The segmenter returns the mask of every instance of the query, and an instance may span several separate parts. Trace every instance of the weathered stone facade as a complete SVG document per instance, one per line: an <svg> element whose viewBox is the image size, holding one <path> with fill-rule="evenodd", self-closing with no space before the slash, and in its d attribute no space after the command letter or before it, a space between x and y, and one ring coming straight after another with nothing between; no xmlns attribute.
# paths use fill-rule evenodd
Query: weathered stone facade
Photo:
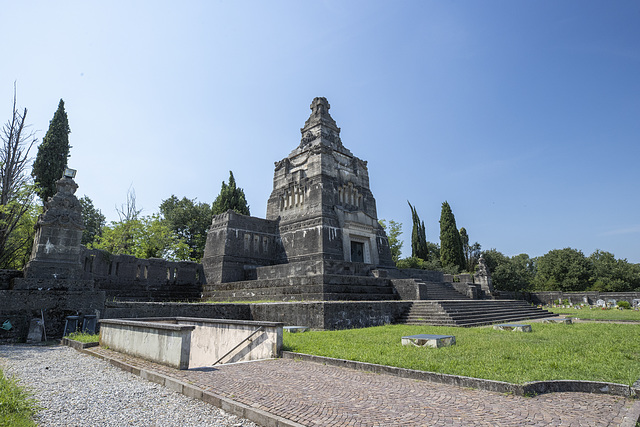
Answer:
<svg viewBox="0 0 640 427"><path fill-rule="evenodd" d="M325 98L315 98L311 105L312 112L301 131L302 137L299 146L284 159L275 163L273 190L267 204L267 219L244 216L231 211L214 217L208 236L203 262L208 285L255 280L285 280L294 277L337 275L370 276L373 269L394 268L386 234L377 219L376 203L369 186L367 163L353 155L342 143L339 129L329 113L329 104ZM271 285L283 286L285 282Z"/></svg>
<svg viewBox="0 0 640 427"><path fill-rule="evenodd" d="M174 300L187 301L196 300L200 298L205 277L201 264L190 261L170 261L158 258L142 259L127 255L114 255L102 250L82 248L83 279L92 281L97 289L105 291L107 299L146 301L163 301Z"/></svg>
<svg viewBox="0 0 640 427"><path fill-rule="evenodd" d="M57 193L45 203L45 211L38 219L31 258L24 271L26 279L36 278L41 279L49 278L73 280L82 278L82 267L80 259L82 234L85 227L81 215L81 206L74 194L78 187L72 178L64 177L56 182Z"/></svg>

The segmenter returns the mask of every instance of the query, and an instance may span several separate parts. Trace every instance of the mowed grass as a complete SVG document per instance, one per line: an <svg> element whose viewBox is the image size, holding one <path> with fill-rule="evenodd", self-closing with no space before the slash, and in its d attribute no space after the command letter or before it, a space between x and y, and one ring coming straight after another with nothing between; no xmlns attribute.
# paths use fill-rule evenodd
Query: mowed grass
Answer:
<svg viewBox="0 0 640 427"><path fill-rule="evenodd" d="M100 342L99 341L99 334L92 334L76 332L70 334L66 336L66 338L84 343Z"/></svg>
<svg viewBox="0 0 640 427"><path fill-rule="evenodd" d="M15 379L6 377L0 368L0 427L17 427L36 426L35 422L33 422L32 417L37 409L36 403L24 389L20 387Z"/></svg>
<svg viewBox="0 0 640 427"><path fill-rule="evenodd" d="M635 321L640 322L640 311L638 311L627 309L623 310L615 309L608 309L604 310L600 308L587 308L578 309L572 308L544 308L547 310L568 317L573 317L581 319L604 320L612 320Z"/></svg>
<svg viewBox="0 0 640 427"><path fill-rule="evenodd" d="M498 331L491 327L467 328L398 325L336 331L315 331L303 333L284 333L284 349L290 351L425 371L459 375L521 384L532 381L563 379L601 381L631 385L640 378L640 325L606 324L599 323L557 324L532 323L533 333ZM401 346L401 337L419 334L455 335L457 343L453 346L435 349Z"/></svg>

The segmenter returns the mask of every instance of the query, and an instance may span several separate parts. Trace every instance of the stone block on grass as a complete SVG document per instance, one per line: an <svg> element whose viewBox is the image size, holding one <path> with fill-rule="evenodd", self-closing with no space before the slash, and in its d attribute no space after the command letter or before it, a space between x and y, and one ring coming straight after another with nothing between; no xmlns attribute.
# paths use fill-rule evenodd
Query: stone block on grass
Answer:
<svg viewBox="0 0 640 427"><path fill-rule="evenodd" d="M563 318L557 317L559 318L551 318L543 319L543 323L555 323L572 324L572 319L567 317Z"/></svg>
<svg viewBox="0 0 640 427"><path fill-rule="evenodd" d="M493 329L500 330L508 331L527 332L532 332L532 328L531 325L527 324L499 324L493 326Z"/></svg>
<svg viewBox="0 0 640 427"><path fill-rule="evenodd" d="M402 345L406 346L411 345L419 347L426 347L437 348L455 345L456 341L454 336L443 335L427 334L421 334L415 335L402 337Z"/></svg>

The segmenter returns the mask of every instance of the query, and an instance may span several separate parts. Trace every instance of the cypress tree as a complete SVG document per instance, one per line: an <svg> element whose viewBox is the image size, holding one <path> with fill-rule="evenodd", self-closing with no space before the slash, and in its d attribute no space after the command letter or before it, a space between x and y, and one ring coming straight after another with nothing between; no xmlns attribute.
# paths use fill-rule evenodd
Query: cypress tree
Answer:
<svg viewBox="0 0 640 427"><path fill-rule="evenodd" d="M412 251L412 257L420 258L424 260L428 260L428 250L426 238L426 229L423 221L420 221L420 219L415 208L408 202L411 210L413 226L412 231L411 245Z"/></svg>
<svg viewBox="0 0 640 427"><path fill-rule="evenodd" d="M459 231L459 234L462 246L463 251L463 255L465 262L465 270L471 272L470 266L471 262L471 256L469 242L469 237L466 230L463 226Z"/></svg>
<svg viewBox="0 0 640 427"><path fill-rule="evenodd" d="M56 193L56 187L55 182L62 177L67 164L70 148L68 136L70 132L67 116L64 107L64 101L61 99L58 107L52 119L48 130L39 147L32 171L32 175L36 183L36 192L43 202Z"/></svg>
<svg viewBox="0 0 640 427"><path fill-rule="evenodd" d="M232 171L230 171L229 183L228 185L223 181L220 193L213 203L212 207L213 215L217 215L225 212L230 209L235 211L240 214L246 215L250 215L250 211L245 196L243 189L237 187Z"/></svg>
<svg viewBox="0 0 640 427"><path fill-rule="evenodd" d="M457 266L460 270L465 270L465 263L463 249L460 235L456 226L455 218L447 201L442 204L440 223L440 239L441 243L440 254L441 264L443 267L452 266Z"/></svg>

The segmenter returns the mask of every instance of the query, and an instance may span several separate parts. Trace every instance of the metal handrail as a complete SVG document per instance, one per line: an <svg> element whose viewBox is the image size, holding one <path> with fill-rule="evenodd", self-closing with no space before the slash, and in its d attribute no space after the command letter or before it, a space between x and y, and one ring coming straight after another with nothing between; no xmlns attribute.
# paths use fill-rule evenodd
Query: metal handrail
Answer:
<svg viewBox="0 0 640 427"><path fill-rule="evenodd" d="M247 337L230 350L224 355L211 365L212 366L216 365L217 364L226 357L234 351L239 347L245 342L252 338L255 334L264 330L264 326L260 326L257 330L252 333Z"/></svg>

